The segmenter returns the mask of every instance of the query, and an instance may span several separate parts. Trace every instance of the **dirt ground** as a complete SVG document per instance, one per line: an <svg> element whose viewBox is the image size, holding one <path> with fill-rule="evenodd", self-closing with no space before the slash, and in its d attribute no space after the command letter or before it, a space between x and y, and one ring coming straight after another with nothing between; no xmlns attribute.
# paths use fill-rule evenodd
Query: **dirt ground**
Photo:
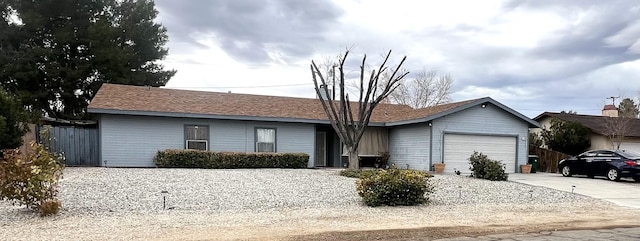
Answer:
<svg viewBox="0 0 640 241"><path fill-rule="evenodd" d="M254 226L204 227L195 228L191 227L184 227L171 230L165 233L163 238L176 239L205 240L315 240L319 241L330 240L427 240L442 238L467 236L471 237L492 234L519 232L530 232L535 233L548 231L609 228L632 227L640 227L640 214L638 210L614 208L597 212L573 213L566 213L560 210L556 212L511 212L495 213L491 215L479 213L467 215L467 218L461 217L434 217L426 216L419 219L415 216L407 217L378 213L367 217L350 215L319 218L310 218L305 221L287 220L278 220L269 225Z"/></svg>
<svg viewBox="0 0 640 241"><path fill-rule="evenodd" d="M237 213L221 213L175 212L169 211L152 214L136 214L116 213L112 215L84 217L78 216L61 216L45 218L34 218L25 222L0 224L0 239L5 240L257 240L392 240L428 240L451 237L470 236L517 232L538 232L560 230L630 227L640 226L640 210L620 207L613 205L596 210L585 207L570 209L539 207L537 211L527 207L484 206L479 209L460 206L448 207L428 206L418 207L400 207L362 208L358 210L345 210L338 208L315 210L304 209L294 210L276 210L260 213L245 212Z"/></svg>

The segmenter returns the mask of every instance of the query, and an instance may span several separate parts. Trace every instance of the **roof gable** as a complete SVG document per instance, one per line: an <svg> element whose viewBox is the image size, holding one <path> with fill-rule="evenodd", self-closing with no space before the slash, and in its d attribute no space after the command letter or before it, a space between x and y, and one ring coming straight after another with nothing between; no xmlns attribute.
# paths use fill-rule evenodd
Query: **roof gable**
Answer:
<svg viewBox="0 0 640 241"><path fill-rule="evenodd" d="M417 109L406 119L390 123L390 125L399 125L423 122L427 122L438 118L468 109L477 106L491 104L527 123L531 128L540 127L539 123L506 106L495 100L489 97L485 97L483 98L475 99L452 103Z"/></svg>
<svg viewBox="0 0 640 241"><path fill-rule="evenodd" d="M197 91L111 84L103 84L87 108L90 113L143 115L182 117L251 120L322 123L330 123L318 99L271 96L215 92ZM370 120L371 125L398 125L412 123L424 122L485 103L491 103L529 123L530 126L539 126L536 122L488 97L484 98L444 104L420 109L414 109L406 105L388 104L379 104L375 109ZM357 111L357 103L352 102L354 111Z"/></svg>

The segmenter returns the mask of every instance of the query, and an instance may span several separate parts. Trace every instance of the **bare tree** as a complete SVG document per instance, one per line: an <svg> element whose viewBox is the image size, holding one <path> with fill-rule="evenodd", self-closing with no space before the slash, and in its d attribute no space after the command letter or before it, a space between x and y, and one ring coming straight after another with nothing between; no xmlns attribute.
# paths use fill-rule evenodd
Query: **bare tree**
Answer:
<svg viewBox="0 0 640 241"><path fill-rule="evenodd" d="M398 88L389 95L388 99L390 103L409 105L413 108L422 108L451 102L451 87L454 79L448 74L444 75L438 75L436 71L431 71L423 69L416 74L415 78L403 80ZM385 78L386 81L381 82L381 84L385 84L385 82L389 80Z"/></svg>
<svg viewBox="0 0 640 241"><path fill-rule="evenodd" d="M631 127L633 119L628 117L620 116L622 117L605 117L605 121L602 123L604 126L606 131L605 135L612 144L614 149L617 150L619 149L621 144L625 139L625 138L629 133L631 131Z"/></svg>
<svg viewBox="0 0 640 241"><path fill-rule="evenodd" d="M339 100L331 100L319 98L323 107L332 126L349 152L349 169L359 169L359 160L357 152L359 143L365 130L367 127L375 107L399 86L399 81L409 73L400 69L406 58L406 56L402 59L397 67L390 71L389 80L384 86L379 86L381 74L388 71L387 63L391 54L390 50L377 69L374 69L367 75L365 70L367 57L364 55L360 66L358 102L350 102L349 95L345 89L345 63L349 54L348 49L343 56L338 56L338 72L336 76L336 81L339 86ZM327 86L327 79L323 72L316 63L312 60L310 67L316 92L318 96L329 96L329 91L321 86Z"/></svg>

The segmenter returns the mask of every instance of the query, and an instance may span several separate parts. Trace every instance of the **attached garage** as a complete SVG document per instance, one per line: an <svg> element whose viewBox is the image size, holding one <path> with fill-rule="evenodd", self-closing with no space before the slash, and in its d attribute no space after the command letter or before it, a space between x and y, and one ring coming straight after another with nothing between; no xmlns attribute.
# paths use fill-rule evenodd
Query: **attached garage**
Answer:
<svg viewBox="0 0 640 241"><path fill-rule="evenodd" d="M632 151L633 152L640 153L640 143L636 142L624 142L620 143L620 150Z"/></svg>
<svg viewBox="0 0 640 241"><path fill-rule="evenodd" d="M481 152L486 155L491 159L501 161L506 167L505 171L508 173L514 173L516 170L517 146L517 136L511 136L483 135L469 134L444 134L444 142L443 161L446 165L445 172L451 173L457 170L466 174L470 173L469 167L470 167L468 159L475 151Z"/></svg>

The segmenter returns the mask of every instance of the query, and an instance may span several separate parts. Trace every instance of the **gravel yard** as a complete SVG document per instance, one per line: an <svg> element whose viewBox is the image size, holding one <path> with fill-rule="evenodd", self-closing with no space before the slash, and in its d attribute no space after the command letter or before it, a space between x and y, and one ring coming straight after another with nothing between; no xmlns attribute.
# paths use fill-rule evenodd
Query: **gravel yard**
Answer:
<svg viewBox="0 0 640 241"><path fill-rule="evenodd" d="M512 182L493 182L452 175L438 175L431 180L436 186L436 192L430 196L431 204L415 207L392 207L370 208L362 205L355 189L355 179L338 176L338 170L311 170L259 169L237 170L161 169L90 168L67 168L59 190L63 207L61 214L52 217L40 218L21 207L15 207L4 201L0 201L0 240L121 239L203 239L222 240L245 239L285 239L301 235L312 235L323 232L392 229L449 226L487 226L504 227L528 225L549 226L556 224L560 226L578 223L602 223L616 225L640 224L638 210L625 209L600 200L564 192ZM162 190L167 190L167 210L163 210Z"/></svg>

